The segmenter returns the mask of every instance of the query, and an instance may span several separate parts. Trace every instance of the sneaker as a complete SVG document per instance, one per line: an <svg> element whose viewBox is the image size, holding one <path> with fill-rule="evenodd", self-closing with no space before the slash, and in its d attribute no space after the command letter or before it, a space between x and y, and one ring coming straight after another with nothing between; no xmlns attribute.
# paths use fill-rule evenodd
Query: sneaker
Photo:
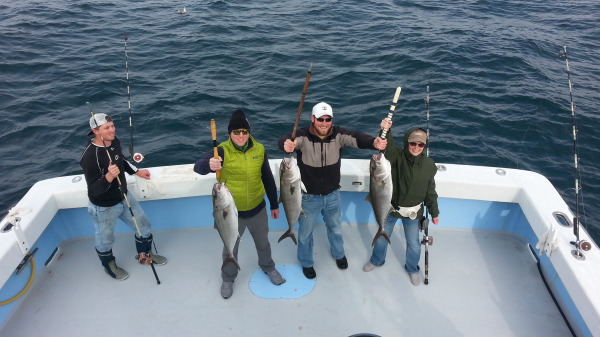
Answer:
<svg viewBox="0 0 600 337"><path fill-rule="evenodd" d="M413 274L409 274L411 283L415 286L418 286L421 282L420 275L419 273L415 273Z"/></svg>
<svg viewBox="0 0 600 337"><path fill-rule="evenodd" d="M369 262L366 263L363 267L363 271L365 272L369 272L376 268L378 266L376 266L369 261Z"/></svg>
<svg viewBox="0 0 600 337"><path fill-rule="evenodd" d="M150 256L154 264L160 266L165 265L167 262L168 261L166 257L150 252Z"/></svg>
<svg viewBox="0 0 600 337"><path fill-rule="evenodd" d="M267 275L272 284L276 285L280 285L286 282L286 281L276 269L273 270L269 272L265 272Z"/></svg>
<svg viewBox="0 0 600 337"><path fill-rule="evenodd" d="M168 261L166 257L150 252L148 257L148 254L136 254L134 258L141 264L150 264L150 261L152 261L154 265L160 266L165 265ZM150 259L147 258L150 257Z"/></svg>
<svg viewBox="0 0 600 337"><path fill-rule="evenodd" d="M233 281L229 282L224 281L222 282L221 291L221 296L225 299L227 299L231 297L233 292Z"/></svg>
<svg viewBox="0 0 600 337"><path fill-rule="evenodd" d="M307 279L314 279L316 276L316 272L313 267L309 267L307 268L303 267L303 273Z"/></svg>
<svg viewBox="0 0 600 337"><path fill-rule="evenodd" d="M340 259L336 259L336 263L339 269L347 269L348 267L348 263L346 258L345 256Z"/></svg>
<svg viewBox="0 0 600 337"><path fill-rule="evenodd" d="M128 278L129 274L123 269L117 266L115 261L114 259L109 262L108 263L108 267L104 268L106 273L113 278L117 280L124 280Z"/></svg>

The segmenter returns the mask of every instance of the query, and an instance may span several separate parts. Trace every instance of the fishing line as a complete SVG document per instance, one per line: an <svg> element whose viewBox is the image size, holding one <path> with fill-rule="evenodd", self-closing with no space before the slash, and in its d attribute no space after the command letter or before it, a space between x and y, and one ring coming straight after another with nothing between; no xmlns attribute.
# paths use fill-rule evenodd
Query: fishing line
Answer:
<svg viewBox="0 0 600 337"><path fill-rule="evenodd" d="M124 35L125 55L126 79L127 84L128 104L129 121L130 133L130 140L129 149L130 155L136 163L140 163L145 157L140 153L134 153L134 137L133 118L131 106L131 97L130 88L129 73L128 60L127 45L128 35L126 34Z"/></svg>
<svg viewBox="0 0 600 337"><path fill-rule="evenodd" d="M134 224L137 232L140 239L142 238L141 230L140 229L128 198L124 190L123 185L121 181L119 176L117 174L116 178L119 186L119 190L122 196L126 203ZM139 253L139 262L143 264L149 262L157 282L157 284L161 284L157 274L154 266L154 262L148 253L147 257L145 253ZM100 136L108 158L109 160L109 166L114 163L107 146L103 137ZM100 128L94 114L90 101L85 103L90 106L90 113L95 124L96 124L96 128Z"/></svg>
<svg viewBox="0 0 600 337"><path fill-rule="evenodd" d="M575 214L573 218L573 231L577 241L571 242L577 249L571 252L578 258L583 258L582 250L587 251L591 249L591 245L588 241L580 240L579 233L579 219L580 215L579 213L581 196L580 192L581 188L581 175L579 163L579 150L577 133L578 135L577 120L575 110L575 105L573 100L572 87L573 87L570 74L570 66L566 47L565 45L561 51L560 49L559 56L565 59L568 82L569 91L570 105L572 120L573 149L574 157L574 171L575 203Z"/></svg>

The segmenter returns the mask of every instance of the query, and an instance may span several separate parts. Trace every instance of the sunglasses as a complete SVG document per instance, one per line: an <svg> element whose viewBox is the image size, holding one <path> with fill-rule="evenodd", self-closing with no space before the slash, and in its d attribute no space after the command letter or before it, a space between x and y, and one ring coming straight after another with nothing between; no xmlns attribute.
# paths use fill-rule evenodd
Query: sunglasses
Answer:
<svg viewBox="0 0 600 337"><path fill-rule="evenodd" d="M316 118L317 121L322 122L331 122L332 120L332 118Z"/></svg>
<svg viewBox="0 0 600 337"><path fill-rule="evenodd" d="M409 145L413 147L419 146L417 147L421 148L424 148L425 146L425 144L423 143L410 142Z"/></svg>
<svg viewBox="0 0 600 337"><path fill-rule="evenodd" d="M241 129L239 130L232 130L233 134L236 135L240 135L240 133L244 135L248 135L249 134L249 130L245 129Z"/></svg>

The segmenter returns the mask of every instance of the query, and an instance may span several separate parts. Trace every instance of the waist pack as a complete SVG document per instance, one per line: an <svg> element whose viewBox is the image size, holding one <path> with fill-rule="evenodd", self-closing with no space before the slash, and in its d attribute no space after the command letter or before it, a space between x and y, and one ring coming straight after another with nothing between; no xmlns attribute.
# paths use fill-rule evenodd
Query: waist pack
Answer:
<svg viewBox="0 0 600 337"><path fill-rule="evenodd" d="M410 218L412 220L416 219L418 213L421 207L421 204L418 204L418 205L410 207L403 207L401 206L396 210L401 216Z"/></svg>

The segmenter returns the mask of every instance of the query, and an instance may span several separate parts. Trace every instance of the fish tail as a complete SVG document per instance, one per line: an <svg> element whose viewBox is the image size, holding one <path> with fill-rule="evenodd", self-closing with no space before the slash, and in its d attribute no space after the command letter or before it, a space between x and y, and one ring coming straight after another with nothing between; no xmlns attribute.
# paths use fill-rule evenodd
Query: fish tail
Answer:
<svg viewBox="0 0 600 337"><path fill-rule="evenodd" d="M391 242L389 236L386 231L382 229L377 232L372 242L372 245L373 247L378 239L378 238L383 237L387 240L387 242L391 244Z"/></svg>
<svg viewBox="0 0 600 337"><path fill-rule="evenodd" d="M223 271L225 267L228 263L234 263L238 270L242 270L241 269L237 261L234 256L230 254L226 258L223 262L221 269Z"/></svg>
<svg viewBox="0 0 600 337"><path fill-rule="evenodd" d="M279 238L278 242L280 242L286 238L286 237L290 237L297 246L297 241L294 232L290 229L289 229Z"/></svg>

